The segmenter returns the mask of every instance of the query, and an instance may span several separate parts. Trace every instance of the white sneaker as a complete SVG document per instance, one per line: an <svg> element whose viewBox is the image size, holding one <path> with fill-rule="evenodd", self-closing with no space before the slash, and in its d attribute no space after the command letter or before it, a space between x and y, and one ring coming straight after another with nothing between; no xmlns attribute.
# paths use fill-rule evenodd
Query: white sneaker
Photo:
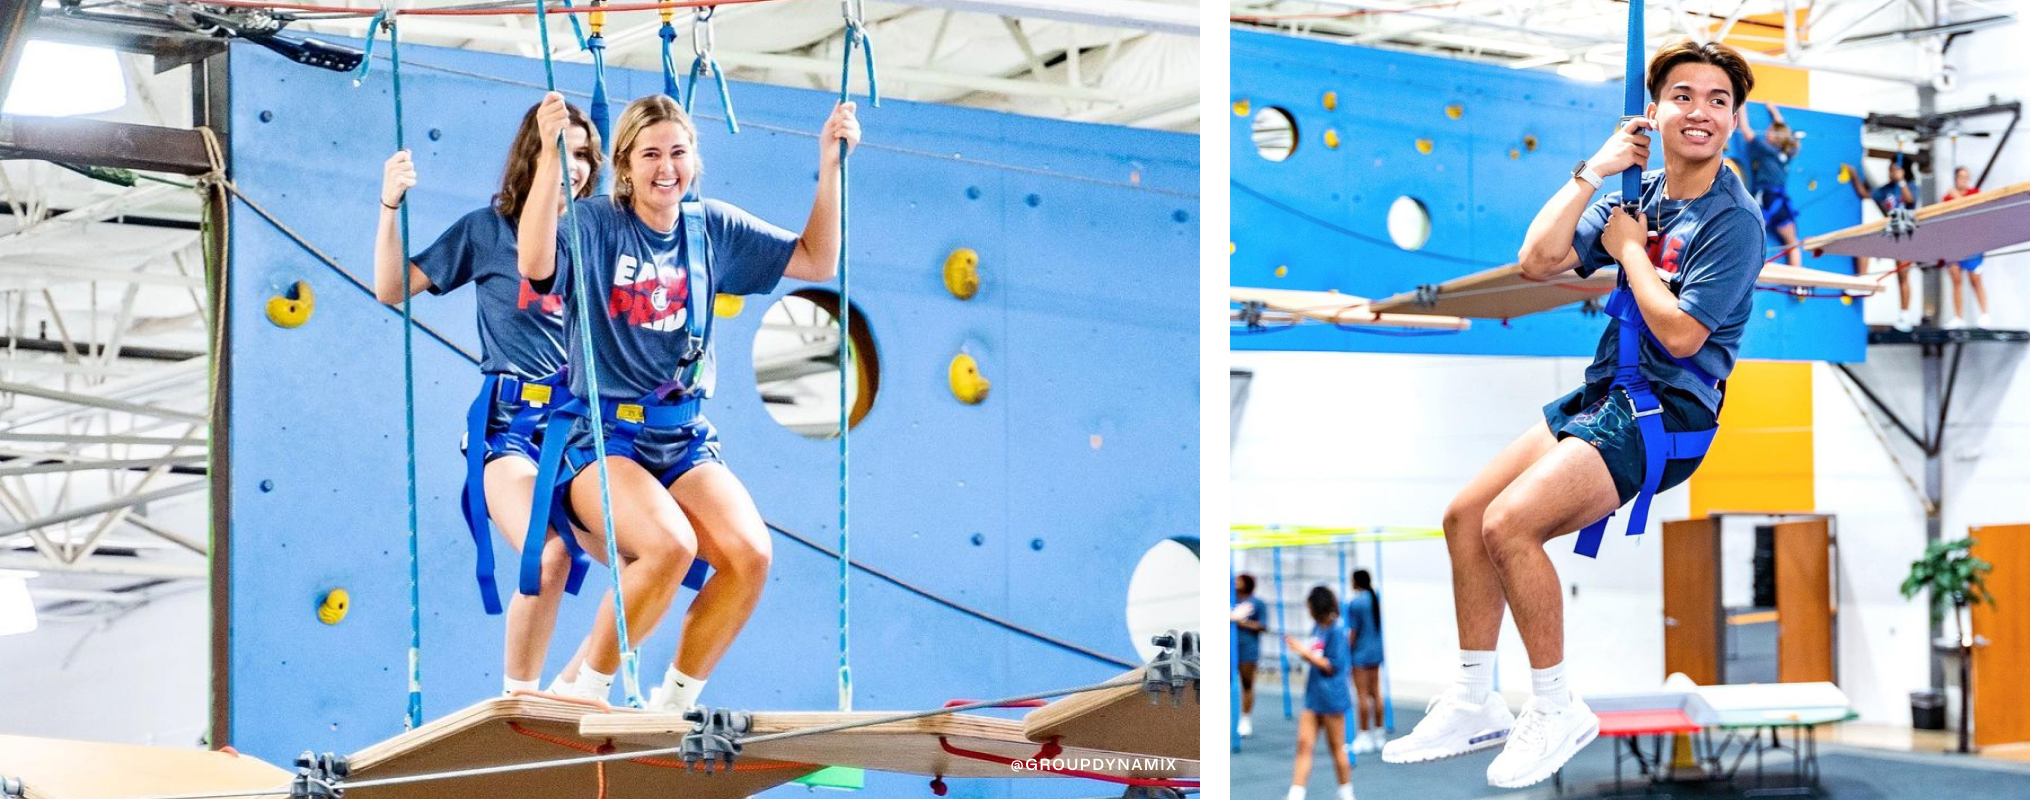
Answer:
<svg viewBox="0 0 2030 800"><path fill-rule="evenodd" d="M1522 788L1544 781L1560 770L1574 755L1597 737L1599 730L1599 718L1575 695L1568 706L1559 710L1535 698L1527 703L1504 749L1489 766L1487 774L1490 785L1500 788Z"/></svg>
<svg viewBox="0 0 2030 800"><path fill-rule="evenodd" d="M1501 745L1516 721L1499 694L1490 692L1482 703L1474 704L1465 698L1462 691L1456 688L1447 691L1431 701L1425 716L1410 734L1386 743L1382 750L1382 760L1388 763L1417 763L1453 757Z"/></svg>
<svg viewBox="0 0 2030 800"><path fill-rule="evenodd" d="M681 705L669 695L674 694L667 691L662 687L657 687L651 691L645 710L650 713L675 715L679 717L688 712L693 706Z"/></svg>
<svg viewBox="0 0 2030 800"><path fill-rule="evenodd" d="M1962 317L1956 315L1946 323L1945 328L1950 329L1962 329L1966 327L1966 323Z"/></svg>
<svg viewBox="0 0 2030 800"><path fill-rule="evenodd" d="M1893 327L1900 332L1909 332L1913 330L1917 321L1917 317L1910 311L1905 310L1899 312Z"/></svg>
<svg viewBox="0 0 2030 800"><path fill-rule="evenodd" d="M1252 736L1253 731L1250 718L1246 716L1242 716L1237 723L1237 732L1239 737L1244 738L1248 738Z"/></svg>
<svg viewBox="0 0 2030 800"><path fill-rule="evenodd" d="M608 703L609 697L595 695L592 690L582 687L576 682L565 681L560 678L552 683L547 690L548 693L567 698L589 701L603 704Z"/></svg>
<svg viewBox="0 0 2030 800"><path fill-rule="evenodd" d="M1989 313L1983 312L1977 316L1977 327L1983 329L1991 329L1991 319Z"/></svg>
<svg viewBox="0 0 2030 800"><path fill-rule="evenodd" d="M1379 752L1384 748L1388 740L1384 730L1377 728L1367 732L1368 749L1367 752Z"/></svg>

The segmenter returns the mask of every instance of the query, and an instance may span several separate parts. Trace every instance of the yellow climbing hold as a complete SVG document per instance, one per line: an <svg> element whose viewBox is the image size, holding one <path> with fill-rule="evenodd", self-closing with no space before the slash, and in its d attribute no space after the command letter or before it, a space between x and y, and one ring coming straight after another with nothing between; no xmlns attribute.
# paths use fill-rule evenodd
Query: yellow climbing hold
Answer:
<svg viewBox="0 0 2030 800"><path fill-rule="evenodd" d="M1837 181L1842 184L1850 183L1852 179L1852 168L1848 165L1842 163L1838 176Z"/></svg>
<svg viewBox="0 0 2030 800"><path fill-rule="evenodd" d="M1534 152L1538 145L1538 139L1533 135L1526 135L1523 139L1524 150L1527 152Z"/></svg>
<svg viewBox="0 0 2030 800"><path fill-rule="evenodd" d="M294 328L303 325L311 316L314 310L314 292L306 281L296 281L280 293L270 298L267 303L266 313L272 323L282 328Z"/></svg>
<svg viewBox="0 0 2030 800"><path fill-rule="evenodd" d="M1274 272L1275 276L1279 278L1287 276L1289 270L1286 265L1279 265Z"/></svg>
<svg viewBox="0 0 2030 800"><path fill-rule="evenodd" d="M1463 115L1463 106L1456 104L1446 105L1445 112L1448 118L1455 120L1460 119Z"/></svg>
<svg viewBox="0 0 2030 800"><path fill-rule="evenodd" d="M1509 158L1512 160L1518 159L1520 155L1520 150L1512 148L1509 152Z"/></svg>
<svg viewBox="0 0 2030 800"><path fill-rule="evenodd" d="M1335 130L1329 129L1324 133L1323 139L1326 146L1330 149L1336 149L1340 143L1340 138Z"/></svg>
<svg viewBox="0 0 2030 800"><path fill-rule="evenodd" d="M1232 107L1233 112L1236 116L1245 117L1249 116L1250 112L1250 104L1248 100L1244 98L1233 102Z"/></svg>
<svg viewBox="0 0 2030 800"><path fill-rule="evenodd" d="M1808 191L1816 191L1817 187L1817 183L1815 179L1809 181L1807 187Z"/></svg>
<svg viewBox="0 0 2030 800"><path fill-rule="evenodd" d="M1428 139L1418 139L1416 142L1416 148L1419 153L1427 155L1432 153L1434 148L1432 140Z"/></svg>
<svg viewBox="0 0 2030 800"><path fill-rule="evenodd" d="M744 309L744 297L740 295L721 293L716 293L714 301L714 314L721 318L730 318L738 316Z"/></svg>
<svg viewBox="0 0 2030 800"><path fill-rule="evenodd" d="M978 270L979 254L971 248L958 248L950 253L944 263L943 270L943 280L946 287L953 296L961 300L969 300L975 296L979 288L980 280Z"/></svg>
<svg viewBox="0 0 2030 800"><path fill-rule="evenodd" d="M1853 303L1853 297L1844 295L1840 299L1842 305L1847 305L1851 306Z"/></svg>
<svg viewBox="0 0 2030 800"><path fill-rule="evenodd" d="M967 353L961 352L954 357L949 366L949 381L951 390L955 398L968 405L975 405L984 401L990 391L990 381L981 375L976 360Z"/></svg>
<svg viewBox="0 0 2030 800"><path fill-rule="evenodd" d="M329 591L323 599L316 613L318 620L327 625L335 625L344 619L349 610L349 593L344 588L334 588Z"/></svg>
<svg viewBox="0 0 2030 800"><path fill-rule="evenodd" d="M1337 102L1337 96L1335 91L1326 91L1322 97L1322 104L1324 109L1328 111L1336 110Z"/></svg>

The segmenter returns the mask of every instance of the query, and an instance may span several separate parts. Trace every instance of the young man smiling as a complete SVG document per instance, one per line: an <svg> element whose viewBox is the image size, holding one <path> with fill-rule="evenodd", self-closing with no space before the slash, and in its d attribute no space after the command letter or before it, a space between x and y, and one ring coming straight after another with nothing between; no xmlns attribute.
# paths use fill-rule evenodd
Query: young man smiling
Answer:
<svg viewBox="0 0 2030 800"><path fill-rule="evenodd" d="M1534 279L1618 265L1620 286L1606 308L1611 318L1582 386L1545 407L1543 425L1533 425L1484 467L1447 508L1443 521L1451 563L1462 671L1456 685L1436 698L1414 732L1385 746L1384 761L1405 764L1450 757L1506 743L1487 771L1490 784L1509 789L1547 780L1599 732L1599 720L1566 685L1563 660L1564 621L1561 583L1544 546L1551 540L1584 527L1578 550L1593 555L1608 515L1633 498L1631 534L1643 529L1649 497L1686 480L1697 466L1716 426L1722 380L1730 373L1751 308L1764 234L1759 206L1733 172L1723 168L1723 154L1754 81L1745 59L1728 46L1682 41L1659 49L1648 66L1646 85L1652 99L1644 117L1628 120L1543 206L1529 228L1519 258L1523 270ZM1505 608L1512 608L1533 669L1533 695L1517 718L1492 690L1495 648ZM1652 131L1662 142L1665 169L1643 175L1637 213L1624 211L1619 191L1593 202L1604 178L1649 163Z"/></svg>

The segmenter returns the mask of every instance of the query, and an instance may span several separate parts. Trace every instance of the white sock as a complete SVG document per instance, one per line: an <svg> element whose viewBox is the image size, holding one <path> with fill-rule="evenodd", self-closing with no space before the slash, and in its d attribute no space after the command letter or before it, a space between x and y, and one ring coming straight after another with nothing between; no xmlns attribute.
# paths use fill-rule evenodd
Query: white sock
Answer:
<svg viewBox="0 0 2030 800"><path fill-rule="evenodd" d="M1289 790L1286 800L1305 800L1306 792L1306 788L1302 786L1292 786Z"/></svg>
<svg viewBox="0 0 2030 800"><path fill-rule="evenodd" d="M1493 688L1495 672L1495 651L1462 650L1460 652L1461 668L1458 685L1470 702L1478 703L1484 702Z"/></svg>
<svg viewBox="0 0 2030 800"><path fill-rule="evenodd" d="M1355 800L1353 790L1349 782L1348 784L1339 784L1337 792L1337 800Z"/></svg>
<svg viewBox="0 0 2030 800"><path fill-rule="evenodd" d="M580 666L580 673L575 685L581 692L603 700L610 697L612 684L615 678L613 674L602 673L586 664Z"/></svg>
<svg viewBox="0 0 2030 800"><path fill-rule="evenodd" d="M696 705L707 679L690 677L673 666L666 673L661 687L668 698L666 702L676 707L688 709Z"/></svg>
<svg viewBox="0 0 2030 800"><path fill-rule="evenodd" d="M1564 708L1570 704L1571 695L1567 686L1563 663L1542 669L1532 669L1533 694L1537 698L1557 708Z"/></svg>
<svg viewBox="0 0 2030 800"><path fill-rule="evenodd" d="M529 691L533 692L539 690L540 679L528 680L519 680L503 676L503 696L511 695L517 691Z"/></svg>

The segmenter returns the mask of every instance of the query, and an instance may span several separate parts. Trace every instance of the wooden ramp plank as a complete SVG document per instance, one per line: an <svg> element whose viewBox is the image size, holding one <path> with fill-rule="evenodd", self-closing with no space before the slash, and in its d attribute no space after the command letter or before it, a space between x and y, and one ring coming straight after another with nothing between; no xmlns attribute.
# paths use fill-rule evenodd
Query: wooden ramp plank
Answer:
<svg viewBox="0 0 2030 800"><path fill-rule="evenodd" d="M1757 281L1765 285L1817 289L1830 289L1858 295L1872 295L1881 290L1882 285L1879 279L1807 268L1792 267L1785 264L1765 264Z"/></svg>
<svg viewBox="0 0 2030 800"><path fill-rule="evenodd" d="M481 767L579 757L606 739L579 735L580 719L607 711L602 707L539 696L519 695L484 701L352 755L350 782ZM758 758L744 761L741 770L708 774L681 769L673 756L660 757L668 766L622 761L606 763L607 796L619 798L743 798L802 777L817 769L807 764L781 764ZM595 796L598 786L595 764L584 764L462 778L442 779L346 790L347 798L558 798Z"/></svg>
<svg viewBox="0 0 2030 800"><path fill-rule="evenodd" d="M1815 253L1894 259L1900 261L1933 262L1956 259L2030 241L2030 181L1921 208L1914 213L1918 226L1914 234L1895 241L1882 233L1888 220L1882 219L1804 240L1802 247Z"/></svg>
<svg viewBox="0 0 2030 800"><path fill-rule="evenodd" d="M1519 265L1506 265L1447 281L1426 292L1405 292L1370 304L1372 311L1389 313L1435 314L1466 318L1504 320L1517 318L1604 296L1613 290L1617 273L1612 269L1601 270L1586 279L1569 272L1549 279L1535 279L1524 275Z"/></svg>
<svg viewBox="0 0 2030 800"><path fill-rule="evenodd" d="M1380 313L1364 298L1335 292L1273 289L1249 287L1230 287L1230 301L1236 303L1261 303L1268 309L1316 321L1342 325L1359 325L1441 330L1463 330L1471 325L1467 320L1415 311L1408 313Z"/></svg>
<svg viewBox="0 0 2030 800"><path fill-rule="evenodd" d="M273 797L286 797L294 773L251 757L223 752L0 735L0 777L20 778L27 798L138 797L180 795L232 794L280 789Z"/></svg>
<svg viewBox="0 0 2030 800"><path fill-rule="evenodd" d="M1046 773L1011 770L1006 764L965 758L943 751L940 738L959 748L1001 756L1011 760L1035 757L1041 747L1024 736L1022 721L955 713L848 730L745 745L741 759L763 758L931 776L993 778L1053 777ZM607 738L631 744L666 746L675 744L690 725L674 715L624 712L586 716L579 731L588 738ZM1200 768L1196 759L1165 759L1067 746L1057 758L1065 761L1123 759L1139 761L1122 770L1089 763L1085 769L1118 777L1157 778L1196 777ZM751 737L889 716L898 712L755 712Z"/></svg>
<svg viewBox="0 0 2030 800"><path fill-rule="evenodd" d="M1077 693L1056 701L1029 714L1024 720L1024 736L1038 743L1055 736L1066 747L1138 753L1185 759L1195 758L1199 751L1199 693L1196 689L1184 691L1179 704L1174 705L1168 697L1157 701L1136 685ZM1141 680L1147 668L1139 668L1120 677Z"/></svg>

